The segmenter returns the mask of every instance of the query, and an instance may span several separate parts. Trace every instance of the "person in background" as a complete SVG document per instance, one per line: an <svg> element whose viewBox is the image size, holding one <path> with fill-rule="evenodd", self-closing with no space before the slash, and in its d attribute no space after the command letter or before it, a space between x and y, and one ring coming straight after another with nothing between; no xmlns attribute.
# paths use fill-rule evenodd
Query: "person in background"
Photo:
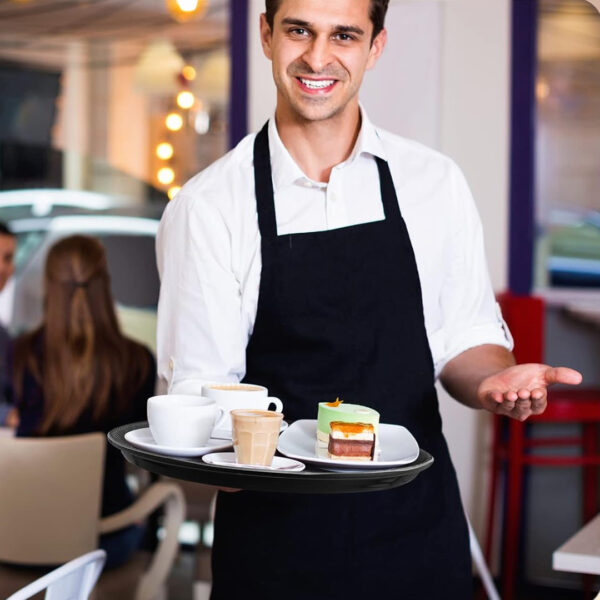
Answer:
<svg viewBox="0 0 600 600"><path fill-rule="evenodd" d="M52 436L76 434L98 431L105 433L117 426L146 418L146 401L155 391L155 360L146 347L123 336L120 331L110 290L110 282L105 252L99 241L91 237L75 235L59 241L49 250L44 275L44 317L40 328L16 338L14 356L14 383L16 403L19 415L18 436ZM126 482L124 462L119 452L107 444L101 516L107 516L125 508L134 500ZM133 526L100 538L100 547L107 550L107 568L121 564L138 548L143 534L143 526Z"/></svg>
<svg viewBox="0 0 600 600"><path fill-rule="evenodd" d="M275 114L258 134L249 135L225 156L189 181L166 208L157 237L158 265L162 280L158 315L158 369L174 394L188 382L243 381L263 385L283 402L286 420L316 419L318 402L343 401L367 405L381 412L381 422L405 425L435 458L434 464L406 486L384 491L341 495L279 494L246 491L218 494L212 559L213 577L212 599L250 598L298 600L376 598L464 600L473 596L468 530L453 466L443 434L434 383L437 377L454 398L469 406L521 420L545 410L548 386L554 383L579 384L582 375L570 369L539 364L515 365L509 338L497 311L485 261L482 229L471 193L459 168L447 157L374 126L357 98L365 71L373 67L385 48L387 0L268 0L260 22L262 48L271 65L278 96Z"/></svg>
<svg viewBox="0 0 600 600"><path fill-rule="evenodd" d="M4 326L0 325L0 426L17 427L17 414L12 403L12 391L11 378L9 374L9 366L12 344L8 331ZM14 259L16 248L16 238L5 223L0 222L0 293L4 288L14 272Z"/></svg>

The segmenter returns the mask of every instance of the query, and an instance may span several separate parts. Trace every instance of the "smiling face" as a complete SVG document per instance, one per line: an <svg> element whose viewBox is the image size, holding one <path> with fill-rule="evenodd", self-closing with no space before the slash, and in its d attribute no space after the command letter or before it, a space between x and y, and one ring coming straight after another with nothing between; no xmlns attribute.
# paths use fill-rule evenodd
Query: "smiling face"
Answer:
<svg viewBox="0 0 600 600"><path fill-rule="evenodd" d="M279 118L287 116L304 121L321 121L333 118L358 105L358 94L365 71L374 65L384 48L386 37L385 29L371 42L373 26L369 16L370 0L283 0L275 14L272 31L263 14L261 18L261 38L265 54L272 62L273 75L278 92L277 112Z"/></svg>

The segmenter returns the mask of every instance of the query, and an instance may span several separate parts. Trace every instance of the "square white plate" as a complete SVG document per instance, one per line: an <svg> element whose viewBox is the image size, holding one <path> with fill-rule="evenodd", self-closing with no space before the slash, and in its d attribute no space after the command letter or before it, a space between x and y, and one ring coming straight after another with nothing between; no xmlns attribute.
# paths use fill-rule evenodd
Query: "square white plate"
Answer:
<svg viewBox="0 0 600 600"><path fill-rule="evenodd" d="M280 435L277 449L283 455L326 468L356 470L377 469L400 466L413 462L419 455L419 447L414 437L405 427L391 424L379 424L379 443L381 452L376 456L374 461L348 461L319 456L316 452L317 441L316 436L317 420L300 420L291 424L289 428Z"/></svg>

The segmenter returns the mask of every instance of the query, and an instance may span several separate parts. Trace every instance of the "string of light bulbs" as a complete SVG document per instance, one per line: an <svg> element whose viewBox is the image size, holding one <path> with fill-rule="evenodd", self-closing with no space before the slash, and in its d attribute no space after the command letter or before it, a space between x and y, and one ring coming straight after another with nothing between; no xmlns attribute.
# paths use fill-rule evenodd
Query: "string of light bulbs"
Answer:
<svg viewBox="0 0 600 600"><path fill-rule="evenodd" d="M172 134L179 132L183 129L185 122L184 116L186 111L188 111L198 104L198 102L194 95L187 87L196 77L196 72L193 66L189 65L185 65L178 77L182 89L176 94L175 103L178 108L168 112L164 119L164 125L167 131ZM155 149L155 154L158 159L165 162L164 166L160 166L156 173L156 177L159 183L164 186L168 186L167 190L167 194L170 199L174 198L177 193L181 188L180 182L176 182L176 173L168 161L173 161L175 154L175 150L173 144L166 140L160 140Z"/></svg>

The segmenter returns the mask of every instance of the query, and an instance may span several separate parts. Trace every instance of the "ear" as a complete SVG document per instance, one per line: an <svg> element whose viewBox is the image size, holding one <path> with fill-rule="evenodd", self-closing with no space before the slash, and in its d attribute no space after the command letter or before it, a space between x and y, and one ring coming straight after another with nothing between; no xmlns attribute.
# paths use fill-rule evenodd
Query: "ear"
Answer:
<svg viewBox="0 0 600 600"><path fill-rule="evenodd" d="M374 39L370 48L369 57L367 62L366 69L370 69L374 66L381 55L385 47L387 40L387 32L384 28Z"/></svg>
<svg viewBox="0 0 600 600"><path fill-rule="evenodd" d="M260 35L263 51L266 57L271 60L272 55L271 51L272 33L271 29L267 22L265 13L260 14Z"/></svg>

